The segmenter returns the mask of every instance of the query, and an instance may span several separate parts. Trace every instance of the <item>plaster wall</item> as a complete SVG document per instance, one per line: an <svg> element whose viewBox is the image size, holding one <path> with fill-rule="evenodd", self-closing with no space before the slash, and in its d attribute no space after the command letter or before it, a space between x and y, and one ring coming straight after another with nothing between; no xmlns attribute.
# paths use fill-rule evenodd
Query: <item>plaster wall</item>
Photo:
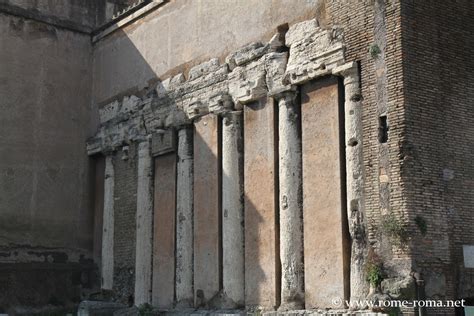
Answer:
<svg viewBox="0 0 474 316"><path fill-rule="evenodd" d="M121 95L135 93L152 84L158 78L165 79L172 74L187 70L192 66L214 57L224 58L229 53L251 42L269 40L276 32L276 28L282 24L305 20L315 16L320 0L285 0L263 1L255 0L237 1L201 0L194 1L171 0L155 11L96 43L94 47L94 103L101 105Z"/></svg>
<svg viewBox="0 0 474 316"><path fill-rule="evenodd" d="M1 281L7 288L0 288L0 309L9 304L17 303L31 305L45 303L53 297L61 302L79 294L67 287L72 285L72 269L80 271L80 267L70 264L90 264L93 233L92 162L85 152L84 141L95 132L96 126L91 120L92 110L89 106L91 94L91 46L89 37L79 33L75 33L36 21L0 13L0 228L0 251ZM43 278L62 283L65 288L52 286L42 290ZM62 272L50 273L59 268ZM24 271L15 275L15 271Z"/></svg>

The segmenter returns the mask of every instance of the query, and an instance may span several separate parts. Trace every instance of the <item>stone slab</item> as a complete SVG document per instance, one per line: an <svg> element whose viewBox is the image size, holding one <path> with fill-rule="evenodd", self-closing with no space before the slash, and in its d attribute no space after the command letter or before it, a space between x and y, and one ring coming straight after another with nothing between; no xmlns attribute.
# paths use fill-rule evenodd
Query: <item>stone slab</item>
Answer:
<svg viewBox="0 0 474 316"><path fill-rule="evenodd" d="M278 255L276 239L277 230L276 225L275 173L279 171L275 167L275 116L273 99L265 99L247 105L244 110L244 184L245 206L245 300L247 306L261 306L267 309L273 309L277 303L277 297L279 290L277 290L277 270L276 259Z"/></svg>
<svg viewBox="0 0 474 316"><path fill-rule="evenodd" d="M219 144L218 134L219 126L218 117L212 114L203 117L195 123L194 138L194 279L195 301L196 306L200 306L204 304L214 297L219 292L219 272L220 268L219 261L220 256L219 251L219 214L220 210L219 203Z"/></svg>
<svg viewBox="0 0 474 316"><path fill-rule="evenodd" d="M175 254L175 234L176 178L176 156L173 152L169 154L155 157L154 200L154 207L153 260L153 276L152 301L153 305L159 308L172 308L174 298Z"/></svg>
<svg viewBox="0 0 474 316"><path fill-rule="evenodd" d="M303 198L305 281L305 298L306 308L331 307L331 300L335 298L344 298L346 294L345 283L347 275L346 253L345 212L345 203L342 199L344 183L341 179L341 162L345 158L341 154L341 132L338 82L336 78L331 77L310 82L302 86L301 100L302 104L302 141L303 163Z"/></svg>

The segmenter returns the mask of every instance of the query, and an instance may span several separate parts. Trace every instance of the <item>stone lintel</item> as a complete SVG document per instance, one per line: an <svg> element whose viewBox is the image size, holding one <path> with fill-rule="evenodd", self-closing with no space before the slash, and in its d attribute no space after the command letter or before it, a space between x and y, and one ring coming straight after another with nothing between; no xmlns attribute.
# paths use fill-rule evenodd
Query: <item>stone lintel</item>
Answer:
<svg viewBox="0 0 474 316"><path fill-rule="evenodd" d="M181 73L160 82L156 88L156 96L144 100L132 95L106 105L99 112L101 127L98 133L87 142L87 153L91 155L107 151L112 151L125 143L135 142L144 135L163 129L177 128L188 124L209 113L220 114L237 109L242 109L242 105L249 104L269 96L279 98L281 93L296 90L296 85L300 85L312 79L332 74L343 76L355 63L345 63L342 30L338 28L320 29L315 19L292 25L286 34L278 33L267 43L251 43L228 55L225 63L221 64L216 57L191 68L187 78ZM289 46L289 52L285 51Z"/></svg>
<svg viewBox="0 0 474 316"><path fill-rule="evenodd" d="M196 101L188 106L186 110L187 116L192 120L205 115L209 113L209 110L207 106L200 101Z"/></svg>
<svg viewBox="0 0 474 316"><path fill-rule="evenodd" d="M347 77L352 77L357 76L358 79L358 66L357 62L353 61L354 62L348 62L332 69L332 74L335 75L344 77L345 80L346 78Z"/></svg>
<svg viewBox="0 0 474 316"><path fill-rule="evenodd" d="M233 110L234 105L232 99L230 95L226 93L221 93L223 94L218 94L210 98L209 103L209 112L211 113L218 114L222 114L227 112Z"/></svg>

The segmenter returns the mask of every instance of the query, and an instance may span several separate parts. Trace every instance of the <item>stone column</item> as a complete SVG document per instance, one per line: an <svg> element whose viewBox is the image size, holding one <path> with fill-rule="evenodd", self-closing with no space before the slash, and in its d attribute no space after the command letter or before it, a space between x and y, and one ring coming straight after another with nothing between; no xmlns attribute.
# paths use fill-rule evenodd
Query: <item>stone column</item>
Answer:
<svg viewBox="0 0 474 316"><path fill-rule="evenodd" d="M287 92L278 97L279 113L279 188L280 203L279 207L280 227L280 248L281 270L281 303L280 310L291 310L304 308L304 289L303 250L302 199L302 154L299 123L300 117L295 93Z"/></svg>
<svg viewBox="0 0 474 316"><path fill-rule="evenodd" d="M366 278L365 268L368 248L366 236L364 201L363 191L364 189L363 168L362 121L362 109L360 85L358 67L356 63L348 63L334 70L344 78L345 100L345 135L346 157L346 170L347 206L349 231L352 242L350 270L350 294L351 300L357 300L364 299L369 292L369 288Z"/></svg>
<svg viewBox="0 0 474 316"><path fill-rule="evenodd" d="M178 151L177 174L177 198L176 205L177 209L176 244L176 283L175 287L177 307L192 307L194 299L193 276L193 135L193 130L189 128L184 128L179 131L178 136Z"/></svg>
<svg viewBox="0 0 474 316"><path fill-rule="evenodd" d="M107 156L105 160L104 194L103 228L102 243L102 256L101 260L102 264L102 269L101 273L102 277L102 289L112 290L113 286L114 262L114 179L114 175L113 156Z"/></svg>
<svg viewBox="0 0 474 316"><path fill-rule="evenodd" d="M135 305L139 306L142 304L151 302L152 270L152 257L153 199L153 192L152 161L150 139L138 143L138 172L137 195L136 232L136 253L135 276Z"/></svg>
<svg viewBox="0 0 474 316"><path fill-rule="evenodd" d="M243 145L242 122L242 112L235 111L224 114L222 128L222 216L223 260L223 288L231 306L225 306L233 308L244 305L244 248L243 205Z"/></svg>

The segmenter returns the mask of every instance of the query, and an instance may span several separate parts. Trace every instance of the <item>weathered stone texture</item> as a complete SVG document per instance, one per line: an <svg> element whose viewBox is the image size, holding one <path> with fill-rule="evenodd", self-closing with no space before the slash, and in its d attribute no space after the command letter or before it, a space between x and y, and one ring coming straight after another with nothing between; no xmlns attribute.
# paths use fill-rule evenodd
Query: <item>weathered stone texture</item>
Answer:
<svg viewBox="0 0 474 316"><path fill-rule="evenodd" d="M258 102L248 105L244 108L244 161L245 231L245 301L247 306L261 306L265 309L273 309L277 305L279 277L277 265L278 251L276 219L277 212L275 185L276 172L275 141L276 137L274 104L272 99L264 98Z"/></svg>
<svg viewBox="0 0 474 316"><path fill-rule="evenodd" d="M443 279L447 285L446 296L453 296L455 278L470 278L470 272L459 266L459 274L453 275L453 262L462 262L461 246L465 243L472 244L471 235L448 232L449 222L463 232L466 215L461 200L470 200L469 192L459 195L470 182L464 179L465 168L446 153L432 148L419 154L426 143L444 133L443 116L455 127L458 120L464 129L458 135L456 127L448 135L454 142L445 145L466 158L469 151L457 137L464 137L470 130L466 125L465 102L460 96L470 96L470 89L459 83L450 85L451 90L437 96L450 104L455 104L453 112L437 111L441 103L428 90L443 80L435 68L425 73L423 67L411 69L402 55L400 28L404 17L421 16L425 29L434 13L418 11L409 4L402 4L397 1L360 2L351 6L338 1L319 2L317 19L291 25L286 35L285 43L289 48L289 53L282 49L280 36L274 37L270 43L253 43L229 55L224 65L213 59L192 68L187 76L180 74L159 83L156 91L157 97L143 98L135 111L129 112L125 110L105 123L101 131L89 145L89 153L119 148L123 142L138 140L149 132L172 126L178 127L209 113L222 113L233 110L231 98L238 108L250 105L259 98L278 94L316 78L332 74L344 77L347 180L347 204L340 201L340 208L347 207L348 227L352 240L351 295L364 298L368 291L364 270L369 250L383 257L388 279L405 280L416 267L409 258L410 251L419 257L417 263L421 269L434 269L438 275L430 276L427 288L432 288ZM424 260L424 253L414 244L398 247L388 234L382 231L384 217L390 209L399 223L413 237L422 238L415 222L415 215L431 214L428 227L441 227L433 234L435 242L429 244L437 261ZM408 86L415 92L414 75L404 83L404 69L426 80L424 95L412 95L404 90ZM440 58L430 47L430 40L417 45L416 33L405 31L407 35L406 47L422 47ZM389 130L383 142L379 136L382 118L387 118ZM444 52L448 60L459 61L461 50L457 54ZM461 287L466 294L471 290L464 283ZM441 173L422 174L428 170L436 170ZM439 27L440 34L447 33L445 27ZM430 197L434 192L444 192L434 198ZM421 111L430 119L422 121ZM423 137L419 139L415 136L421 129ZM449 219L439 210L447 210ZM392 288L398 280L383 288ZM426 99L433 105L425 108ZM338 147L339 155L343 156L342 147ZM444 65L441 69L447 72L450 68ZM410 60L415 61L417 57L410 54ZM435 152L437 159L428 159ZM431 121L436 122L435 128L431 127ZM446 64L455 67L454 61ZM456 21L450 25L456 29ZM410 124L419 120L422 124ZM438 77L429 75L437 72ZM324 154L335 153L328 150ZM405 124L406 117L410 125ZM421 103L416 107L410 105Z"/></svg>
<svg viewBox="0 0 474 316"><path fill-rule="evenodd" d="M243 192L243 123L242 112L229 112L223 117L222 128L222 222L223 274L223 290L225 294L230 300L232 306L227 306L233 308L241 306L245 306L244 295L244 267L245 263L244 254L244 215Z"/></svg>
<svg viewBox="0 0 474 316"><path fill-rule="evenodd" d="M178 307L192 307L194 304L193 271L193 187L193 181L194 177L193 166L193 130L190 128L184 128L178 131L177 166L176 219L176 285L175 289L176 295L176 302Z"/></svg>
<svg viewBox="0 0 474 316"><path fill-rule="evenodd" d="M402 215L410 211L407 207L407 201L403 196L408 192L413 192L413 189L408 189L400 169L405 163L403 151L399 148L404 146L405 126L404 120L405 114L405 89L403 80L406 63L400 60L406 60L402 50L402 43L401 28L404 23L402 18L400 1L386 2L386 9L381 13L375 10L375 3L362 3L351 6L346 6L339 2L331 2L326 5L326 12L329 18L326 22L330 25L344 25L345 58L348 61L358 61L359 71L360 93L355 95L353 99L362 116L360 133L362 140L358 146L362 145L363 183L363 192L364 200L361 206L364 211L365 231L359 231L359 242L366 243L366 248L371 244L377 253L380 249L384 253L385 263L391 274L409 277L411 264L407 258L407 250L393 249L390 241L381 247L380 239L382 220L380 205L389 202L389 208L395 211L395 217L400 219L401 225L406 221ZM387 145L388 158L390 167L381 178L379 167L379 116L376 95L376 77L382 73L380 68L386 68L387 83L386 90L388 103L387 116L390 127ZM375 41L376 33L380 28L375 25L376 18L379 22L383 18L386 36L386 44L384 54L385 64L376 66L378 55L369 53L369 48L376 51ZM381 197L380 182L390 178L390 201L385 202ZM366 283L365 289L359 296L366 296L368 291ZM360 267L359 273L362 277L364 270ZM382 14L382 17L375 18L375 14ZM352 98L346 94L346 101ZM357 256L352 254L351 261Z"/></svg>
<svg viewBox="0 0 474 316"><path fill-rule="evenodd" d="M324 281L328 274L337 279L331 287L347 296L347 279L345 244L338 239L348 231L351 238L351 296L364 299L368 292L365 270L369 252L382 258L385 277L381 290L414 296L412 271L424 278L426 295L443 298L474 297L473 274L461 249L474 246L472 208L474 204L472 156L472 57L472 1L416 3L412 1L305 1L296 4L287 0L238 2L176 0L91 47L89 37L57 28L44 18L45 10L91 25L90 4L77 13L77 3L48 4L24 2L11 12L13 0L1 4L0 25L3 44L0 94L4 100L0 133L5 135L0 146L1 204L3 208L0 256L7 271L11 262L38 263L43 260L66 265L56 279L68 286L46 291L38 301L45 302L44 296L62 291L60 298L85 293L68 282L80 273L65 264L81 264L80 286L88 285L82 264L90 259L93 222L89 204L88 163L79 145L100 122L99 132L88 142L87 154L105 154L117 177L105 179L103 258L104 289L114 288L116 300L133 301L131 286L137 278L136 304L148 301L151 270L151 218L143 219L141 211L151 208L151 188L140 180L152 177L136 165L136 143L153 134L152 154L163 154L168 140L159 138L164 129L180 129L202 118L198 125L212 117L245 107L246 141L246 207L250 210L246 217L246 298L249 305L263 304L268 310L302 291L299 270L298 218L283 212L293 210L297 171L298 149L286 134L289 121L280 120L279 161L274 116L254 103L269 96L280 98L283 92L299 90L298 86L327 75L343 76L345 100L345 144L338 147L321 141L325 133L334 132L334 119L326 111L307 120L306 146L316 145L302 155L317 166L305 169L305 187L323 187L305 200L306 242L304 258L317 264L306 264L306 295L325 293ZM238 297L242 290L241 273L241 257L227 261L226 253L240 255L241 230L231 231L225 222L227 207L241 212L234 189L219 195L219 191L236 185L236 181L220 182L220 172L241 173L233 166L238 156L223 154L223 170L219 167L219 137L214 134L206 140L200 140L195 148L199 149L196 201L200 210L193 215L192 145L189 141L178 160L178 188L185 188L177 197L178 226L176 240L182 245L177 251L176 298L187 303L195 293L197 306L206 305L219 290L237 289L228 296ZM4 274L1 294L10 286L18 294L19 280L28 280L38 268L31 267L15 281L11 273ZM393 236L383 227L386 216L391 214L406 237ZM346 160L347 204L330 194L344 196L343 170L327 155L338 156L341 168ZM157 239L171 242L175 226L170 224ZM326 218L325 207L342 210L347 207L347 225L345 212ZM38 279L41 283L56 270L47 264ZM166 275L169 288L173 273L162 272L166 264L158 264L156 276ZM157 258L171 262L172 245L156 242L157 248L168 246L168 255ZM92 105L109 103L91 114L90 86L94 91ZM225 20L216 33L215 23L231 14L238 18ZM277 24L279 32L268 42L251 42L268 39ZM342 136L342 125L337 134L329 135L333 143ZM326 251L326 258L337 257L328 264L318 253ZM158 287L168 295L168 307L172 298L166 287ZM297 157L285 161L287 149ZM9 299L1 295L0 311ZM197 262L193 262L193 245L197 247ZM326 99L315 105L317 109L325 107ZM225 247L235 241L237 250ZM244 43L251 43L234 52L230 52ZM298 23L309 15L317 18ZM230 227L237 228L238 215ZM36 8L27 14L21 8ZM198 224L193 232L192 216ZM92 85L91 69L96 70ZM199 285L193 289L193 277ZM210 131L201 126L204 135ZM193 264L199 272L193 275Z"/></svg>
<svg viewBox="0 0 474 316"><path fill-rule="evenodd" d="M153 171L152 167L153 165L151 153L151 139L148 138L138 144L137 196L136 215L136 246L135 269L135 294L134 299L135 305L139 306L147 303L151 303L152 281L152 258L153 250L152 246L153 238Z"/></svg>
<svg viewBox="0 0 474 316"><path fill-rule="evenodd" d="M219 272L220 268L219 259L220 254L219 243L219 213L220 209L219 202L219 173L219 151L220 151L218 138L219 124L219 118L212 114L203 117L195 123L194 142L194 276L195 306L203 306L217 294L219 290Z"/></svg>
<svg viewBox="0 0 474 316"><path fill-rule="evenodd" d="M300 135L301 129L300 106L297 102L297 94L290 92L282 94L278 100L278 107L279 117L278 121L279 135L278 149L279 163L279 209L281 277L281 304L279 310L292 310L304 308L304 276L303 253L303 235L302 170L302 147Z"/></svg>
<svg viewBox="0 0 474 316"><path fill-rule="evenodd" d="M104 289L113 289L114 261L114 207L115 199L114 195L115 175L112 156L107 156L105 160L104 194L103 219L102 245L101 260L102 265L101 270L101 287Z"/></svg>
<svg viewBox="0 0 474 316"><path fill-rule="evenodd" d="M300 84L313 78L332 73L331 69L341 64L344 60L344 48L341 29L335 28L326 30L319 28L316 19L306 21L292 25L286 35L286 40L285 44L290 48L290 54L286 69L285 80L290 83L295 84Z"/></svg>
<svg viewBox="0 0 474 316"><path fill-rule="evenodd" d="M276 28L283 23L294 23L314 16L316 1L298 0L278 0L267 2L256 0L222 2L218 1L197 2L184 0L165 3L162 9L152 12L132 28L114 34L113 38L109 37L97 43L94 52L95 61L94 76L97 80L93 90L95 98L101 105L117 95L133 88L149 86L150 80L157 77L166 78L168 73L175 74L181 69L203 62L212 57L224 57L228 53L238 49L248 43L269 39Z"/></svg>
<svg viewBox="0 0 474 316"><path fill-rule="evenodd" d="M174 152L159 156L154 159L154 193L153 248L153 273L152 296L152 304L159 308L170 308L173 306L175 281L175 250L176 184L176 155Z"/></svg>
<svg viewBox="0 0 474 316"><path fill-rule="evenodd" d="M347 284L347 258L348 254L344 198L344 180L340 178L344 172L342 168L344 154L341 151L339 88L337 79L332 78L308 83L302 87L302 102L301 109L302 113L303 173L304 246L305 272L305 302L307 308L330 306L334 298L344 299L348 293Z"/></svg>
<svg viewBox="0 0 474 316"><path fill-rule="evenodd" d="M220 216L225 219L225 213L219 215L220 205L220 172L216 114L222 114L244 106L246 115L245 126L249 149L245 168L255 168L255 178L249 175L247 204L254 212L247 212L245 222L251 227L245 231L249 238L246 242L246 291L245 296L247 305L261 305L266 309L276 308L283 294L285 309L303 306L303 288L301 230L301 188L301 166L292 158L285 164L287 151L296 156L302 150L297 150L299 130L293 112L287 112L289 125L282 125L282 132L289 138L282 142L281 162L281 177L283 181L281 205L291 204L291 215L282 212L282 233L283 277L279 276L279 223L275 188L267 197L256 196L258 206L252 206L251 196L257 188L270 181L271 186L277 185L276 167L277 133L272 104L263 105L262 101L268 94L280 98L287 91L297 90L289 82L300 84L312 78L332 73L344 62L341 30L324 31L317 27L314 21L301 23L292 27L288 38L289 54L282 49L283 41L279 32L268 44L256 43L250 44L228 56L226 63L221 65L217 59L212 59L191 69L187 81L181 73L159 83L154 97L140 99L133 97L108 105L103 112L103 122L100 132L89 142L88 149L90 154L100 151L115 149L125 142L139 141L149 133L162 133L162 128L179 127L195 120L194 201L194 298L196 306L205 306L218 293L220 282L224 285L223 294L234 296L226 302L217 303L221 298L216 298L211 304L240 303L238 288L243 286L242 277L230 277L230 273L238 273L239 260L230 260L237 266L221 273L220 258ZM321 71L313 72L314 64L306 62L309 57L302 52L305 40L313 51L319 51L321 60L328 62ZM226 245L230 240L227 228L222 237L227 254L239 250ZM231 154L222 158L227 162L238 158ZM265 134L265 143L257 144L257 138ZM232 189L224 191L227 198L236 191ZM264 157L266 162L258 162L253 156ZM230 199L224 198L224 205L230 204ZM224 262L230 258L224 254ZM207 225L203 230L204 218ZM286 128L294 124L293 129ZM280 294L280 282L283 287ZM224 186L231 185L225 181ZM259 176L263 171L264 177Z"/></svg>
<svg viewBox="0 0 474 316"><path fill-rule="evenodd" d="M364 191L363 151L362 118L362 101L360 95L360 90L359 69L355 63L348 63L337 68L337 72L344 77L343 81L345 98L344 103L344 142L346 175L345 179L346 189L346 218L348 231L351 239L350 260L350 281L350 294L352 299L364 299L369 291L367 282L366 267L368 260L368 244L366 236L367 232L367 224Z"/></svg>

